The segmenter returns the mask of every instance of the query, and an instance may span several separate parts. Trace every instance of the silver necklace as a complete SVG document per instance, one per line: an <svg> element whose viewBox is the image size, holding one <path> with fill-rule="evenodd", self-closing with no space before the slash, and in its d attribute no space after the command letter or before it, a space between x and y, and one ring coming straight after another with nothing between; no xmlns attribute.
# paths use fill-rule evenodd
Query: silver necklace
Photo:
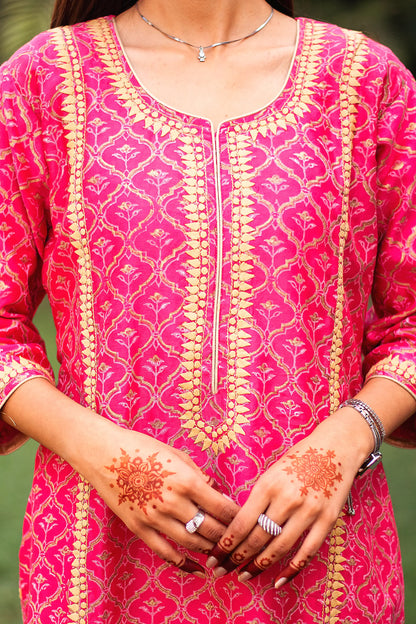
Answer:
<svg viewBox="0 0 416 624"><path fill-rule="evenodd" d="M181 43L198 50L198 60L205 63L206 57L205 51L220 46L242 41L251 37L258 33L265 28L272 18L274 12L273 7L267 19L257 28L249 34L239 38L231 40L218 42L207 46L195 45L188 42L178 37L168 34L145 17L141 12L137 3L135 4L136 8L139 15L144 22L158 31L165 36L174 41Z"/></svg>

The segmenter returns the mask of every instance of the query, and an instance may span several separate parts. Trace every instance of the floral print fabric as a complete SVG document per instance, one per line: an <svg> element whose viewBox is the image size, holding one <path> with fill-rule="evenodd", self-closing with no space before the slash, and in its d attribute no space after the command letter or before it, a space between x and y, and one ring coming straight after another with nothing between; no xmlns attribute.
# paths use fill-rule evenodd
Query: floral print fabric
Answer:
<svg viewBox="0 0 416 624"><path fill-rule="evenodd" d="M285 88L267 108L223 123L215 133L209 121L174 111L149 95L129 69L110 17L47 32L22 49L3 68L0 142L2 194L1 401L29 378L51 375L42 344L30 320L46 291L58 329L59 389L124 427L137 429L187 451L206 472L213 475L223 491L243 504L257 476L361 387L366 376L389 376L416 396L415 291L409 287L415 271L415 160L416 92L413 79L389 51L359 34L305 19L298 20L299 42L294 65ZM266 572L250 583L238 583L235 577L195 579L158 560L108 509L88 484L65 463L46 449L39 449L25 523L21 555L21 588L25 624L76 622L80 624L151 622L267 623L403 622L403 593L399 548L383 467L355 481L352 493L358 514L352 517L343 513L313 563L278 594L271 585L277 570ZM1 422L0 441L4 453L18 446L23 437ZM399 444L415 444L415 422L411 418L394 436ZM374 308L366 315L371 296Z"/></svg>

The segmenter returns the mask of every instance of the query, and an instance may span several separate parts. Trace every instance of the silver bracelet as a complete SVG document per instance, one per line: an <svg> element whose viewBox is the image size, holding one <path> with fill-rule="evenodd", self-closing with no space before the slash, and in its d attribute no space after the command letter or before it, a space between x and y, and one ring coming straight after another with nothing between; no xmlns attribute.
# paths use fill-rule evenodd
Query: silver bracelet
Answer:
<svg viewBox="0 0 416 624"><path fill-rule="evenodd" d="M340 405L340 409L344 407L349 406L358 411L368 424L372 432L374 439L374 449L367 460L363 464L358 471L358 475L361 475L370 468L374 468L381 460L382 456L380 452L380 448L385 438L385 429L380 419L371 407L359 399L348 399Z"/></svg>

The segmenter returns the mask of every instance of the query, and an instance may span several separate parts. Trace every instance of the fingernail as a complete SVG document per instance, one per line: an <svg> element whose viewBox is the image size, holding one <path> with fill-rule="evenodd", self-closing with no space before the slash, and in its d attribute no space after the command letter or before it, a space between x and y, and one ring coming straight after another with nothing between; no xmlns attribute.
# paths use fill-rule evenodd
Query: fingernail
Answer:
<svg viewBox="0 0 416 624"><path fill-rule="evenodd" d="M262 569L264 568L259 567L255 561L256 560L253 560L246 566L241 570L241 575L245 574L249 574L249 578L252 578L258 575L265 570Z"/></svg>
<svg viewBox="0 0 416 624"><path fill-rule="evenodd" d="M289 579L285 577L281 577L280 579L279 577L275 583L275 588L278 589L288 582Z"/></svg>
<svg viewBox="0 0 416 624"><path fill-rule="evenodd" d="M203 567L197 562L189 558L186 558L183 564L177 567L183 571L200 577L205 578L205 572Z"/></svg>
<svg viewBox="0 0 416 624"><path fill-rule="evenodd" d="M224 568L222 567L218 567L214 569L214 576L217 578L219 578L226 575L228 571Z"/></svg>
<svg viewBox="0 0 416 624"><path fill-rule="evenodd" d="M211 552L211 555L208 560L212 557L216 559L216 563L213 567L216 565L220 564L228 557L230 553L225 551L220 545L221 544L216 544L213 548Z"/></svg>
<svg viewBox="0 0 416 624"><path fill-rule="evenodd" d="M300 572L300 568L295 565L291 562L275 579L275 588L278 589L286 583L291 580Z"/></svg>
<svg viewBox="0 0 416 624"><path fill-rule="evenodd" d="M207 559L206 564L206 566L211 569L216 567L218 565L218 561L215 557L211 556Z"/></svg>
<svg viewBox="0 0 416 624"><path fill-rule="evenodd" d="M244 582L249 580L252 578L252 574L246 571L244 571L238 576L238 580L241 582Z"/></svg>

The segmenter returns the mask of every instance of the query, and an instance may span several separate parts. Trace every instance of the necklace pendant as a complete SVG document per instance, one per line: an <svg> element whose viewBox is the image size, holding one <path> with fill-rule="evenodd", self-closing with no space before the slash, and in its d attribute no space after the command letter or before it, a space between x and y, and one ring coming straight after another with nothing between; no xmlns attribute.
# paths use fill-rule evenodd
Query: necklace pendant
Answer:
<svg viewBox="0 0 416 624"><path fill-rule="evenodd" d="M201 62L205 62L206 60L206 56L204 50L202 46L199 47L198 60Z"/></svg>

